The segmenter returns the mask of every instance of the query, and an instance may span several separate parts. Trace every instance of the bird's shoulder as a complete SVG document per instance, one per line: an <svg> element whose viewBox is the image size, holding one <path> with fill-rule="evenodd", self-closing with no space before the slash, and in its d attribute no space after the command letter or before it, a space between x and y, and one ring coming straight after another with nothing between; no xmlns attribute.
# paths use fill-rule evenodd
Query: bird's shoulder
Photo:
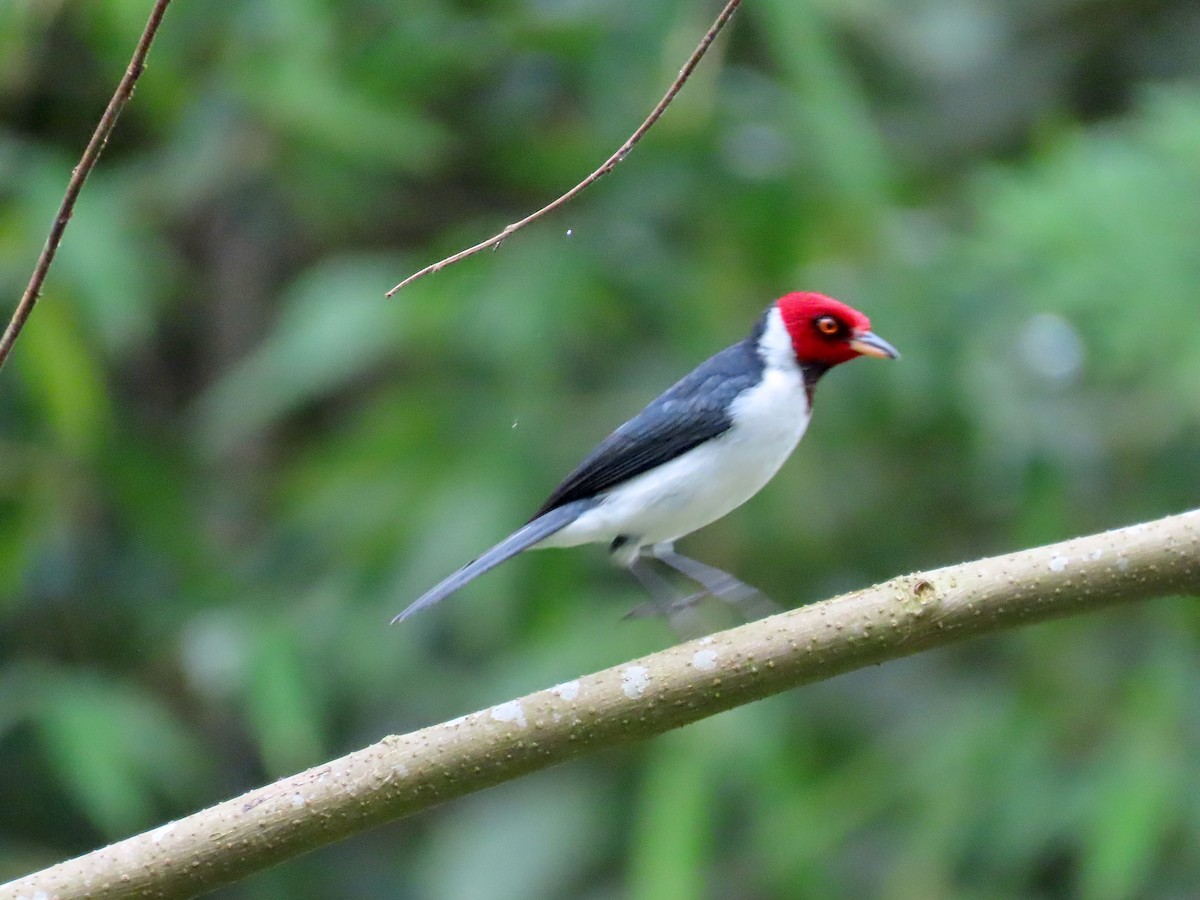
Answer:
<svg viewBox="0 0 1200 900"><path fill-rule="evenodd" d="M763 364L752 339L747 339L710 357L648 404L643 410L609 435L559 484L533 518L571 501L593 497L621 483L655 468L724 433L733 425L729 409L735 398L762 379Z"/></svg>

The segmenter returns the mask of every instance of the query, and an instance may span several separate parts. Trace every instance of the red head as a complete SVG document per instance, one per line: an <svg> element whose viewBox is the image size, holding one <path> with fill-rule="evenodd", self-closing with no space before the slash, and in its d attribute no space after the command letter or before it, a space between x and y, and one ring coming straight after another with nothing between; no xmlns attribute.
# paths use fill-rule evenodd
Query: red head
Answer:
<svg viewBox="0 0 1200 900"><path fill-rule="evenodd" d="M895 358L900 355L891 345L871 332L868 317L850 306L818 293L796 292L784 295L776 301L784 324L790 336L797 361L803 364L809 363L832 367L863 355L885 358Z"/></svg>

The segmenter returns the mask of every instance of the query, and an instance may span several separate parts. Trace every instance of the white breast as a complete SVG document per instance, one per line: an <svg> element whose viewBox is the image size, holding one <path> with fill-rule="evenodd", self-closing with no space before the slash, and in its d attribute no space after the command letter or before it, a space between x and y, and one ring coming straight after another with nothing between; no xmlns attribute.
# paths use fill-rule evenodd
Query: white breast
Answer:
<svg viewBox="0 0 1200 900"><path fill-rule="evenodd" d="M752 497L774 476L802 438L811 416L803 376L792 355L791 344L777 311L772 312L761 343L766 363L762 382L738 396L731 409L734 424L728 432L691 450L676 459L612 489L598 505L538 546L570 546L592 542L607 542L626 534L640 546L677 539L726 515Z"/></svg>

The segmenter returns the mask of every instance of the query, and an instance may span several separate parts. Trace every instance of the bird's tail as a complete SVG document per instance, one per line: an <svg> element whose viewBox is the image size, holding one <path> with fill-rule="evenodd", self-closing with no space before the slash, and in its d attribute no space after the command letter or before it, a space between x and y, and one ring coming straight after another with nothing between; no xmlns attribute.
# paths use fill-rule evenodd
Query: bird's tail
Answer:
<svg viewBox="0 0 1200 900"><path fill-rule="evenodd" d="M474 560L449 576L424 594L403 611L392 619L393 624L403 621L418 612L437 603L476 578L569 525L595 502L589 499L576 501L550 510L534 519Z"/></svg>

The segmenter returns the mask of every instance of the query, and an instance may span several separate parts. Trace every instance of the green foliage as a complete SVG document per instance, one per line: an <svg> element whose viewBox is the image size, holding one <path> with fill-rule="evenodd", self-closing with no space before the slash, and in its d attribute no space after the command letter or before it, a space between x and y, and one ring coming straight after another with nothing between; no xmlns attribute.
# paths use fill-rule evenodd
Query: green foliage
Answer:
<svg viewBox="0 0 1200 900"><path fill-rule="evenodd" d="M641 597L595 550L529 554L398 629L385 623L419 592L514 527L593 443L699 360L741 336L768 299L790 288L819 289L861 306L905 355L899 363L857 362L822 383L811 434L781 475L744 509L688 540L690 550L795 605L908 570L1000 552L1194 506L1200 493L1200 252L1200 36L1190 4L825 3L749 2L666 116L627 160L573 204L486 253L383 299L383 291L419 266L485 237L567 189L624 140L674 74L713 11L674 3L459 4L255 0L172 5L142 81L82 199L40 304L0 379L0 807L0 879L167 820L391 733L428 724L646 652L673 640L663 623L619 620ZM1199 882L1200 622L1192 604L1166 601L929 653L738 710L648 745L565 766L314 854L224 892L229 897L1123 897L1193 895ZM0 293L16 304L78 154L127 61L149 4L0 3Z"/></svg>

